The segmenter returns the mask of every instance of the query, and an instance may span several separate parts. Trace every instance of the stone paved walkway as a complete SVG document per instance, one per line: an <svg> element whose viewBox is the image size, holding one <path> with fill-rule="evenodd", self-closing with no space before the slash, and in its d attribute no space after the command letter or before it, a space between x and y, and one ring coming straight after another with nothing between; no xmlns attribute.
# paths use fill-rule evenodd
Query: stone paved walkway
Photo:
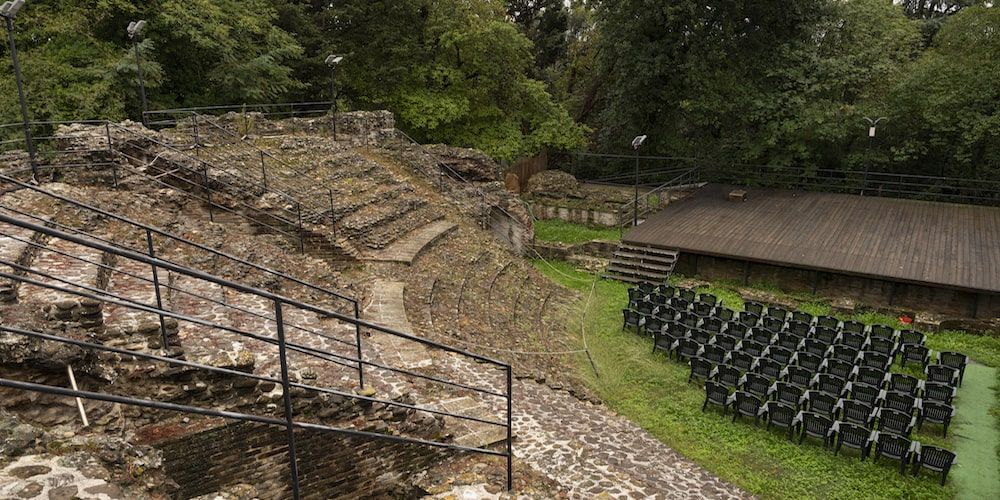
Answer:
<svg viewBox="0 0 1000 500"><path fill-rule="evenodd" d="M372 252L366 260L404 263L408 265L428 246L457 228L457 225L446 220L439 220L423 226L407 234L380 251Z"/></svg>
<svg viewBox="0 0 1000 500"><path fill-rule="evenodd" d="M566 392L526 379L514 382L514 446L516 458L558 482L574 498L591 498L605 494L611 498L750 498L749 494L719 479L671 449L628 420L602 406L580 401ZM413 360L423 354L425 366L433 365L449 374L448 379L499 392L506 392L503 373L487 364L474 363L455 355L430 356L426 348L423 353L409 352ZM373 285L373 304L367 309L372 321L410 331L402 299L403 283L379 280ZM472 394L452 400L421 403L483 418L502 420L506 406L503 399ZM502 438L502 429L480 425L466 426L470 428L451 428L458 438L468 440L464 444L479 446Z"/></svg>
<svg viewBox="0 0 1000 500"><path fill-rule="evenodd" d="M364 316L372 322L407 333L414 331L406 316L403 293L405 284L401 282L381 280L376 280L372 287L372 297L370 305L364 310ZM409 369L430 366L432 361L429 351L423 346L414 342L407 341L394 336L373 332L373 340L388 349L382 355L387 358L393 355L399 358L399 362L390 365Z"/></svg>

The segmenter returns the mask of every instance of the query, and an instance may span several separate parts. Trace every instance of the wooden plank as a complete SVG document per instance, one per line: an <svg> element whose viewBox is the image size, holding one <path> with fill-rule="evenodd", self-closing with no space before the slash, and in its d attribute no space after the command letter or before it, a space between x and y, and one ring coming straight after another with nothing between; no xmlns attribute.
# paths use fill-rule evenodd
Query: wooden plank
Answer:
<svg viewBox="0 0 1000 500"><path fill-rule="evenodd" d="M993 243L1000 240L1000 208L825 193L795 193L771 190L750 189L748 202L737 203L725 200L730 186L708 185L686 200L674 203L625 235L626 242L718 256L845 273L978 290L1000 292L1000 246Z"/></svg>

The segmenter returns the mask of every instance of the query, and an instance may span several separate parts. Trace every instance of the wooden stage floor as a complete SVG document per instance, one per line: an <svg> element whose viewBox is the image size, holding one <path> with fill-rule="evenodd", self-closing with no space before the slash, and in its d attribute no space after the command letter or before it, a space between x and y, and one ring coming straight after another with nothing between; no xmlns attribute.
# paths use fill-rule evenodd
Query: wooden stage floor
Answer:
<svg viewBox="0 0 1000 500"><path fill-rule="evenodd" d="M1000 208L827 193L749 189L746 202L729 201L726 196L734 187L710 184L698 190L691 197L673 203L624 235L625 242L700 254L792 267L857 275L975 291L1000 292Z"/></svg>

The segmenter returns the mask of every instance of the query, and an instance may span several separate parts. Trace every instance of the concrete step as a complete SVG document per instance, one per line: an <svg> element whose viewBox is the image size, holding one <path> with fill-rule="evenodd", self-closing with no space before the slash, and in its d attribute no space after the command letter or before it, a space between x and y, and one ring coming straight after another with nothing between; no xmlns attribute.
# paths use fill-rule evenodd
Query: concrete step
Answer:
<svg viewBox="0 0 1000 500"><path fill-rule="evenodd" d="M644 246L638 246L624 243L620 246L619 251L625 253L629 253L654 257L659 257L667 259L676 259L678 255L678 251Z"/></svg>
<svg viewBox="0 0 1000 500"><path fill-rule="evenodd" d="M645 278L649 281L666 281L669 277L670 272L661 272L651 271L639 268L629 268L614 266L609 266L606 271L609 274L639 278Z"/></svg>
<svg viewBox="0 0 1000 500"><path fill-rule="evenodd" d="M610 260L610 265L621 268L639 268L668 273L672 272L674 266L674 262L670 262L666 264L655 264L652 262L648 262L633 260L629 260L626 258L617 258L617 257Z"/></svg>
<svg viewBox="0 0 1000 500"><path fill-rule="evenodd" d="M675 266L679 255L677 251L634 245L623 243L615 253L609 264L604 277L633 283L646 282L662 283L667 281Z"/></svg>

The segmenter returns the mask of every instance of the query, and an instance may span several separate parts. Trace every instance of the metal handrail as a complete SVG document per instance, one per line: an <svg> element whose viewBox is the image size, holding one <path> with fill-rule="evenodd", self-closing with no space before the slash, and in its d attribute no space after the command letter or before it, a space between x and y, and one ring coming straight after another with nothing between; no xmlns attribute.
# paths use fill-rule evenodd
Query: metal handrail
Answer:
<svg viewBox="0 0 1000 500"><path fill-rule="evenodd" d="M371 364L364 361L360 351L356 359L287 342L284 336L284 324L281 314L281 307L288 306L312 312L436 348L500 367L507 375L507 391L503 393L385 366L384 369L474 391L481 394L497 396L507 400L508 414L506 427L508 435L508 450L506 454L494 453L508 458L508 465L512 464L511 442L512 430L512 374L510 365L493 359L400 332L390 328L346 316L334 311L325 310L302 302L207 274L190 268L173 264L164 260L63 232L49 227L28 222L0 213L0 222L104 252L122 258L144 263L182 275L220 285L241 292L257 296L275 303L275 319L278 331L278 339L274 339L231 327L132 302L119 300L115 294L84 285L70 282L7 260L0 259L0 263L22 273L32 273L50 280L69 284L82 290L69 289L32 279L22 275L0 271L0 277L18 282L60 291L65 293L147 312L233 333L260 341L278 345L281 353L282 375L286 400L286 412L289 422L291 418L285 349L290 349L331 361L336 361L321 355L333 356L356 362L360 372L362 364ZM498 425L496 421L469 417L476 421ZM294 446L293 439L290 435L290 449ZM448 414L458 418L466 416ZM293 451L290 459L295 460Z"/></svg>
<svg viewBox="0 0 1000 500"><path fill-rule="evenodd" d="M157 235L211 254L215 256L241 264L262 272L296 284L350 303L357 306L357 300L337 292L305 281L275 270L246 260L182 237L166 231L96 207L41 188L0 173L0 181L8 182L21 188L30 190L82 209L95 213Z"/></svg>
<svg viewBox="0 0 1000 500"><path fill-rule="evenodd" d="M356 364L360 375L363 371L363 366L370 366L401 374L505 399L507 404L507 417L505 426L507 431L507 452L487 451L491 454L507 458L508 471L507 478L508 490L512 485L512 369L510 364L369 322L361 319L358 301L340 294L207 247L161 230L42 189L20 181L7 175L0 174L0 179L17 185L19 189L29 189L137 228L145 232L148 240L155 234L199 249L290 281L306 287L350 302L354 308L354 317L336 311L328 310L276 294L219 278L171 262L154 255L151 250L149 256L115 244L108 244L25 221L0 213L1 222L98 250L106 254L151 265L155 280L157 268L213 283L274 302L276 306L275 317L279 335L277 340L280 350L286 399L286 414L290 415L286 361L284 350L287 348L333 362L339 362L323 355L349 360ZM506 372L507 386L505 391L494 391L364 360L362 355L360 333L361 328L365 328L471 359L478 362L491 364ZM357 359L286 342L284 338L285 324L281 318L282 304L354 325L357 333ZM160 307L150 307L131 301L114 299L108 291L95 290L91 293L57 287L50 284L34 281L37 286L57 289L65 292L159 315L189 321L235 333L241 333L265 342L269 339L233 328L179 316ZM140 137L161 146L170 147L148 136L107 121L90 121ZM449 414L440 411L414 407L423 411L501 426L499 422L467 416ZM45 388L3 379L0 384L30 390L63 390L60 388ZM0 276L20 282L32 282L22 275L0 272ZM40 273L12 262L3 261L5 265L23 272ZM458 447L445 443L426 442L435 445L470 451L482 451L474 448ZM112 396L74 391L81 397L90 397L96 399ZM292 423L274 419L271 423L286 424L291 429ZM110 152L115 152L109 133L108 140ZM56 277L48 276L50 280L68 283ZM146 405L162 404L146 401ZM377 439L385 437L373 434ZM82 285L69 283L78 288ZM96 163L80 165L91 166ZM422 442L410 440L406 442Z"/></svg>
<svg viewBox="0 0 1000 500"><path fill-rule="evenodd" d="M333 105L333 101L318 101L314 102L278 103L252 104L242 104L218 105L157 110L151 110L144 112L147 116L152 115L178 114L187 113L193 111L207 111L230 110L234 109L241 110L247 108L271 108L284 107L325 106L328 108Z"/></svg>
<svg viewBox="0 0 1000 500"><path fill-rule="evenodd" d="M636 205L636 200L631 200L619 207L618 212L620 233L624 236L624 229L626 224L630 224L640 217L644 216L650 212L649 202L648 200L650 196L657 195L668 190L682 185L690 179L696 177L699 171L698 167L686 169L684 172L659 186L643 194L638 200L641 205ZM632 221L628 221L626 216L631 206L635 213ZM643 203L647 207L640 209Z"/></svg>
<svg viewBox="0 0 1000 500"><path fill-rule="evenodd" d="M274 322L273 318L248 309L221 301L169 283L165 284L158 284L156 280L118 269L114 266L94 261L33 241L9 233L0 228L0 235L40 250L45 250L75 261L94 266L101 269L118 273L154 286L161 286L169 290L211 303L213 307L218 306L261 319L267 322ZM355 344L294 324L289 325L299 331L354 347ZM112 244L116 243L87 233L71 229L71 234L79 234ZM3 209L38 220L42 219L0 204ZM142 304L135 300L115 296L120 299L139 304ZM42 221L52 225L63 225L48 221ZM46 276L55 279L58 277Z"/></svg>
<svg viewBox="0 0 1000 500"><path fill-rule="evenodd" d="M329 310L264 290L231 281L167 261L157 257L152 257L127 249L102 243L22 220L0 213L0 222L16 226L124 258L144 263L179 274L217 284L239 292L257 296L345 322L431 347L465 356L477 361L508 368L507 363L396 330L391 328L348 316L336 311Z"/></svg>
<svg viewBox="0 0 1000 500"><path fill-rule="evenodd" d="M233 176L225 169L217 166L203 159L193 156L186 152L173 146L148 135L132 130L115 123L107 122L109 126L118 130L132 135L148 141L173 153L181 155L204 166L226 174L226 175ZM262 192L274 194L293 204L302 204L299 200L287 193L261 185L257 186L264 191Z"/></svg>

